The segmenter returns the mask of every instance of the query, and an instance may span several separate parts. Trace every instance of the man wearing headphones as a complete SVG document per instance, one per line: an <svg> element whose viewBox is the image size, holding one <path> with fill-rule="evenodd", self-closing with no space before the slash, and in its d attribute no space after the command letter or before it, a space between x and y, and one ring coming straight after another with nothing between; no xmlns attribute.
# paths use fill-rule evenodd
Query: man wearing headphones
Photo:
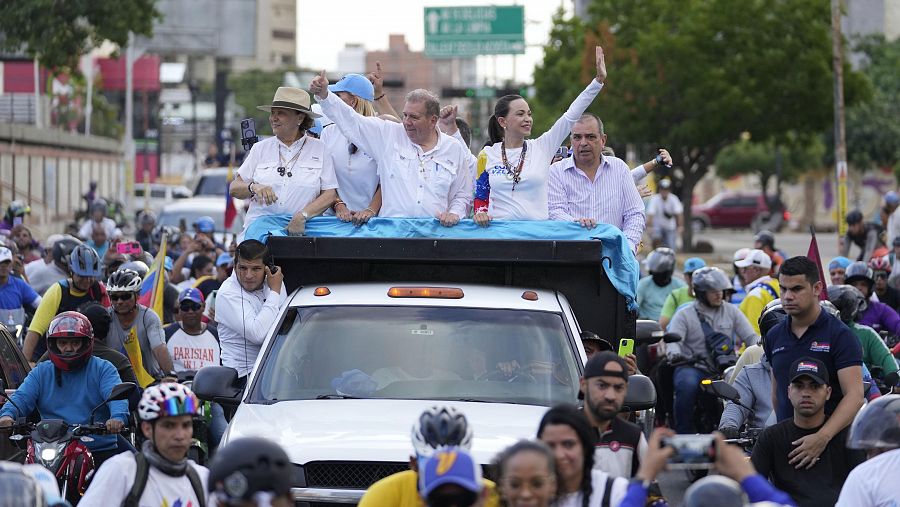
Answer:
<svg viewBox="0 0 900 507"><path fill-rule="evenodd" d="M237 369L240 385L244 385L253 368L263 342L270 328L276 321L281 305L285 303L287 296L283 280L283 272L276 266L267 246L256 240L245 240L237 247L235 255L235 268L232 276L224 281L217 293L215 315L218 326L222 365Z"/></svg>

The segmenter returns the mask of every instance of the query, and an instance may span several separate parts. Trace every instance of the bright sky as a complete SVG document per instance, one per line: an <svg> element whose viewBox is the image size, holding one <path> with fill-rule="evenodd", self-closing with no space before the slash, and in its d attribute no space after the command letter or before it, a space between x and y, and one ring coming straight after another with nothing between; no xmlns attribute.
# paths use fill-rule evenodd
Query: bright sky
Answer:
<svg viewBox="0 0 900 507"><path fill-rule="evenodd" d="M306 0L297 0L297 12L298 64L303 67L331 70L337 67L337 54L348 43L361 43L369 51L387 49L389 33L403 33L411 50L421 52L424 48L424 7L499 5L525 5L525 23L526 53L516 57L516 77L518 82L530 84L533 68L543 55L542 46L547 42L553 15L561 5L571 14L572 0L397 0L344 0L332 5ZM497 74L502 82L513 72L513 57L509 55L496 56ZM492 81L494 76L494 58L489 56L478 58L478 73L480 81L486 78Z"/></svg>

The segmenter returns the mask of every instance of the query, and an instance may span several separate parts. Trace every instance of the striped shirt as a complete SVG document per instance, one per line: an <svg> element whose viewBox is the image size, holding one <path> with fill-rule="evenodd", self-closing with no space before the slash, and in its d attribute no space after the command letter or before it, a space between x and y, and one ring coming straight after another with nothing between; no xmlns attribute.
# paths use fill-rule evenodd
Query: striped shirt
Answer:
<svg viewBox="0 0 900 507"><path fill-rule="evenodd" d="M644 207L628 166L620 158L604 156L593 180L574 164L574 157L568 157L550 166L548 199L550 220L573 221L583 218L590 218L598 222L613 225L622 230L634 251L641 240L645 225Z"/></svg>

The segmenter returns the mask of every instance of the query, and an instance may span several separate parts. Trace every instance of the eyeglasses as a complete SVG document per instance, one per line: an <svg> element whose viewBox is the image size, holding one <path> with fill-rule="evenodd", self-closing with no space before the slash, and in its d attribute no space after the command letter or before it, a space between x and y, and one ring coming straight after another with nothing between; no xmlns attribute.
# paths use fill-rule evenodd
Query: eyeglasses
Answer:
<svg viewBox="0 0 900 507"><path fill-rule="evenodd" d="M130 299L133 297L134 293L122 293L118 294L109 294L109 297L110 301L120 301L118 300L125 301Z"/></svg>
<svg viewBox="0 0 900 507"><path fill-rule="evenodd" d="M192 312L200 310L201 305L195 302L185 301L180 304L179 307L180 311L188 312Z"/></svg>
<svg viewBox="0 0 900 507"><path fill-rule="evenodd" d="M889 278L889 274L887 272L883 271L875 271L874 274L874 279L887 279Z"/></svg>

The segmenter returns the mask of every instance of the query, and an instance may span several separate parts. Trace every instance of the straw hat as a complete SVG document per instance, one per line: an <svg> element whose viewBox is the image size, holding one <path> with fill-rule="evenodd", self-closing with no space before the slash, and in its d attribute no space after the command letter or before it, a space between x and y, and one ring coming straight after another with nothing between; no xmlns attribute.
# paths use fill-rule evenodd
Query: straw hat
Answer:
<svg viewBox="0 0 900 507"><path fill-rule="evenodd" d="M271 105L258 106L257 109L270 112L273 107L291 109L305 114L312 118L317 118L322 116L310 110L310 97L308 93L301 89L289 87L279 87L276 92Z"/></svg>

